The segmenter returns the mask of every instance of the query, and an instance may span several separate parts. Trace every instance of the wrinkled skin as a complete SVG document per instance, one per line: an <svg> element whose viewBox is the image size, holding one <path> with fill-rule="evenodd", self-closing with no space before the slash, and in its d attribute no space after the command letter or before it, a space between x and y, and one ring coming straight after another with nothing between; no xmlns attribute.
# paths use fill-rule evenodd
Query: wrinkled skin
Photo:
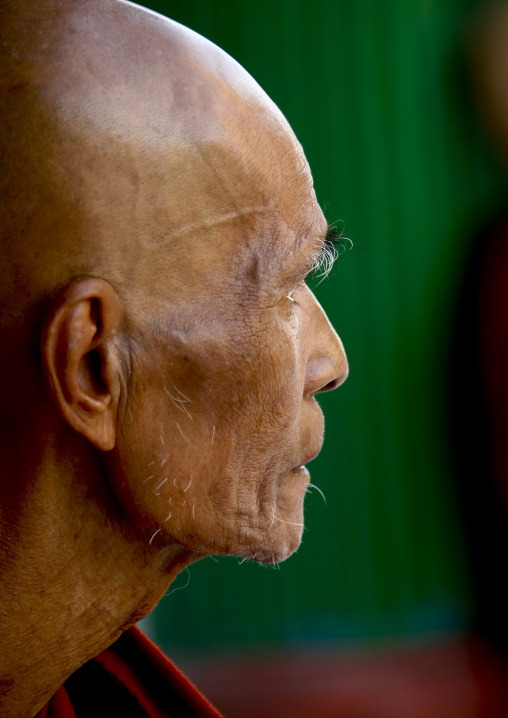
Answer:
<svg viewBox="0 0 508 718"><path fill-rule="evenodd" d="M316 456L323 440L323 419L314 395L339 385L348 373L342 344L303 279L323 246L327 225L317 204L305 155L282 115L247 73L219 49L185 28L131 5L113 0L53 1L6 0L0 4L1 211L0 322L3 344L0 402L2 417L0 531L0 645L0 708L5 716L34 715L70 674L153 608L175 575L190 562L210 554L231 554L261 561L281 561L300 545L303 523L303 502L309 476L304 464Z"/></svg>

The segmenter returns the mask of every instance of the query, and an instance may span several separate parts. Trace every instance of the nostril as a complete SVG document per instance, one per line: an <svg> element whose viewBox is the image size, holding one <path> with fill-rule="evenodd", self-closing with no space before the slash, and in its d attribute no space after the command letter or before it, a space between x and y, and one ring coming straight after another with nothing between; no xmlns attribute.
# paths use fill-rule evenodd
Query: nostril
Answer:
<svg viewBox="0 0 508 718"><path fill-rule="evenodd" d="M313 395L319 393L333 390L341 385L346 379L348 375L348 370L347 361L343 353L342 366L338 367L336 363L327 357L312 361L308 367L307 379L304 388L304 395Z"/></svg>
<svg viewBox="0 0 508 718"><path fill-rule="evenodd" d="M321 386L318 390L319 393L333 390L339 387L344 383L348 376L349 368L345 353L342 350L342 359L339 367L334 366L334 372L329 374L328 377L329 381L323 381Z"/></svg>
<svg viewBox="0 0 508 718"><path fill-rule="evenodd" d="M330 391L335 389L342 385L346 379L348 375L348 367L345 370L328 382L323 385L318 391L321 393L322 392Z"/></svg>
<svg viewBox="0 0 508 718"><path fill-rule="evenodd" d="M318 391L323 392L330 391L340 386L343 380L340 378L336 378L329 382Z"/></svg>

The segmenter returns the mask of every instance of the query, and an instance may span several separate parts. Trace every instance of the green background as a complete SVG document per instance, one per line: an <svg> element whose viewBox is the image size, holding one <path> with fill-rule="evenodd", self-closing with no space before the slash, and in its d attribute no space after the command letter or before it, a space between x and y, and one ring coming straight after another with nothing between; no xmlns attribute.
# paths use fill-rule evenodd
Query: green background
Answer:
<svg viewBox="0 0 508 718"><path fill-rule="evenodd" d="M169 651L304 642L361 643L387 637L405 639L468 628L472 607L467 564L454 497L446 421L446 366L451 324L461 274L474 230L496 210L505 190L499 173L479 132L468 95L461 45L462 22L476 3L453 0L153 0L144 4L200 32L238 59L282 109L302 143L313 171L318 197L330 222L341 219L355 249L344 254L333 274L316 292L345 343L351 374L344 387L321 400L327 420L325 449L311 467L312 479L326 493L326 506L316 491L306 497L304 541L299 552L277 570L228 559L206 559L181 574L153 615L150 629Z"/></svg>

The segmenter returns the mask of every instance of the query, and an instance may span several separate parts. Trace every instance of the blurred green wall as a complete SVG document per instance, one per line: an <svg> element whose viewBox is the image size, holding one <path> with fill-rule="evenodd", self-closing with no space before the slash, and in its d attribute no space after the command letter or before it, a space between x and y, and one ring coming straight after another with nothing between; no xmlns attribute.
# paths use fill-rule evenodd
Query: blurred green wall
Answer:
<svg viewBox="0 0 508 718"><path fill-rule="evenodd" d="M316 292L343 339L350 362L350 377L344 387L321 400L328 421L323 454L311 465L312 479L326 493L326 506L316 491L306 497L306 530L300 551L277 570L227 559L202 561L180 576L156 610L154 620L158 639L171 650L223 644L323 640L345 642L466 629L471 610L467 568L453 495L445 413L445 371L451 320L462 267L474 229L493 211L503 192L500 176L475 128L461 59L460 36L463 20L475 3L456 0L153 0L143 3L206 35L242 63L283 110L303 145L314 173L318 197L330 221L345 220L345 234L354 241L355 249L341 257L339 269Z"/></svg>

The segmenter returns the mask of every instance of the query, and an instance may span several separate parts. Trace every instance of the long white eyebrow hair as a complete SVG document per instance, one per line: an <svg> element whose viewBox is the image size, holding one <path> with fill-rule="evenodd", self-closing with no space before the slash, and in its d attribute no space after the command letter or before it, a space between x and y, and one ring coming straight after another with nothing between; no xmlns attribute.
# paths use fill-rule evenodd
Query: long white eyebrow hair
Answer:
<svg viewBox="0 0 508 718"><path fill-rule="evenodd" d="M321 243L312 253L309 257L310 270L309 273L322 280L328 276L337 258L347 250L353 248L353 241L343 236L340 229L334 225L329 225L325 236L320 238Z"/></svg>

